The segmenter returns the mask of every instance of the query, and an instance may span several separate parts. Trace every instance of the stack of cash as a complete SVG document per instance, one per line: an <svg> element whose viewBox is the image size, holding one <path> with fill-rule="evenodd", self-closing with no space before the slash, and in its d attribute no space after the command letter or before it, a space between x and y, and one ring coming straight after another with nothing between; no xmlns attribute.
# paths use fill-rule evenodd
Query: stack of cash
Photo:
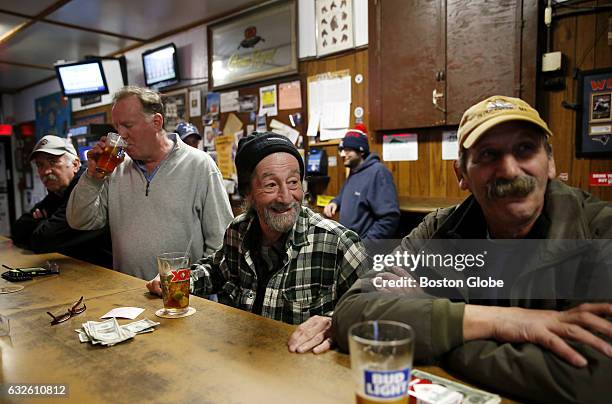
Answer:
<svg viewBox="0 0 612 404"><path fill-rule="evenodd" d="M115 318L111 318L101 322L89 321L82 324L82 329L76 329L80 342L90 342L93 344L101 344L107 346L111 346L132 338L137 334L146 333L154 331L154 327L161 324L145 318L141 320L120 326Z"/></svg>
<svg viewBox="0 0 612 404"><path fill-rule="evenodd" d="M412 369L410 387L409 395L417 399L418 404L451 404L468 403L497 404L501 402L500 396L478 389L474 388L417 369Z"/></svg>

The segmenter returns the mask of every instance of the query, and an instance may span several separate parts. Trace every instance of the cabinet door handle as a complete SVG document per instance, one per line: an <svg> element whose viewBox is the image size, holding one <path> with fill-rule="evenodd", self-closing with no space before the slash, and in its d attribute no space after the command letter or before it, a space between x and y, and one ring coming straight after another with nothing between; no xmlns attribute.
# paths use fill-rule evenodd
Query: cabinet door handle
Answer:
<svg viewBox="0 0 612 404"><path fill-rule="evenodd" d="M436 89L434 89L432 93L432 102L434 107L439 110L445 113L446 113L446 110L438 105L438 99L445 97L443 93L438 93Z"/></svg>

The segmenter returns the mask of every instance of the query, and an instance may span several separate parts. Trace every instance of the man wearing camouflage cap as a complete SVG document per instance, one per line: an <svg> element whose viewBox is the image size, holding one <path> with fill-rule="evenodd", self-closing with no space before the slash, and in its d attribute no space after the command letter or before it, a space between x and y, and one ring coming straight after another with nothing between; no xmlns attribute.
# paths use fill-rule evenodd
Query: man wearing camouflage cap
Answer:
<svg viewBox="0 0 612 404"><path fill-rule="evenodd" d="M359 321L385 319L405 322L415 328L416 336L415 360L427 363L439 361L450 370L485 386L528 401L583 402L603 402L609 399L611 391L609 376L612 371L612 324L609 320L612 315L609 240L612 236L612 205L556 180L554 158L548 140L552 133L537 111L521 99L496 95L478 103L465 111L458 130L459 158L454 166L459 186L473 194L461 204L433 212L403 240L400 250L413 254L441 240L479 239L478 244L489 249L505 244L506 261L518 260L529 265L510 265L502 260L495 261L490 270L512 285L511 294L519 290L525 297L499 297L492 288L471 288L451 300L426 288L399 293L369 292L367 282L356 282L335 309L333 332L340 346L346 349L348 327ZM567 298L559 291L577 288L587 284L586 291L602 290L598 303L579 297ZM599 265L584 265L594 258L584 252L594 239L603 239ZM578 268L574 283L567 283L560 268ZM562 250L553 248L568 239L582 248ZM518 284L525 286L537 284L538 288L513 289ZM545 288L550 288L553 294L538 298ZM526 238L525 249L514 249ZM539 277L546 279L546 284L534 283ZM592 276L602 282L590 282Z"/></svg>
<svg viewBox="0 0 612 404"><path fill-rule="evenodd" d="M30 212L24 213L15 223L12 236L14 242L18 245L32 250L39 253L48 252L58 252L104 266L110 266L112 262L108 229L92 231L81 231L70 228L66 220L66 206L70 195L79 178L82 173L80 161L76 151L70 140L52 135L45 135L35 146L30 156L30 161L35 163L40 178L48 192L47 196L33 207Z"/></svg>

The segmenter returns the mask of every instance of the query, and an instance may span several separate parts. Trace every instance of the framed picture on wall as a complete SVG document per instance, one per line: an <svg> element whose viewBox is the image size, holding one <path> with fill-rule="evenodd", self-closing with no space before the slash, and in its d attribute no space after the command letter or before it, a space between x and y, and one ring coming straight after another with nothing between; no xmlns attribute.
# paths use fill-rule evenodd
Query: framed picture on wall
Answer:
<svg viewBox="0 0 612 404"><path fill-rule="evenodd" d="M582 157L599 158L612 157L612 114L611 110L612 96L612 68L579 71L578 78L578 96L582 109L577 113L576 132L576 157Z"/></svg>
<svg viewBox="0 0 612 404"><path fill-rule="evenodd" d="M353 13L352 0L316 0L315 7L315 11L317 30L317 55L322 56L341 51L353 48L354 44L353 27Z"/></svg>
<svg viewBox="0 0 612 404"><path fill-rule="evenodd" d="M211 89L217 89L270 78L297 73L297 36L296 31L297 21L296 0L286 0L264 6L208 26L208 45L209 83Z"/></svg>
<svg viewBox="0 0 612 404"><path fill-rule="evenodd" d="M187 102L187 90L180 90L168 93L162 95L162 98L164 106L164 129L168 132L173 132L179 122L187 122L189 119L189 110Z"/></svg>

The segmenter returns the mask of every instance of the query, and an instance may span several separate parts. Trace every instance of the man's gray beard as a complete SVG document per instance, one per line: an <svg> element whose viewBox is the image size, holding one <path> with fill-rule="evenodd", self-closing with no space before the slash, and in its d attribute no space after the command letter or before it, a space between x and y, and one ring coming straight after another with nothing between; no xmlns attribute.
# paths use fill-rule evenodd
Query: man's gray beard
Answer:
<svg viewBox="0 0 612 404"><path fill-rule="evenodd" d="M487 195L489 199L492 199L508 197L525 197L535 190L536 184L536 179L532 176L523 175L511 180L501 179L497 179L487 184Z"/></svg>
<svg viewBox="0 0 612 404"><path fill-rule="evenodd" d="M263 209L264 217L264 222L271 228L276 231L280 233L285 233L291 230L295 224L297 220L300 209L300 203L295 201L288 204L293 209L292 215L284 214L275 214L271 212L273 206L280 206L287 207L288 205L280 204L275 204L271 206L267 207Z"/></svg>

